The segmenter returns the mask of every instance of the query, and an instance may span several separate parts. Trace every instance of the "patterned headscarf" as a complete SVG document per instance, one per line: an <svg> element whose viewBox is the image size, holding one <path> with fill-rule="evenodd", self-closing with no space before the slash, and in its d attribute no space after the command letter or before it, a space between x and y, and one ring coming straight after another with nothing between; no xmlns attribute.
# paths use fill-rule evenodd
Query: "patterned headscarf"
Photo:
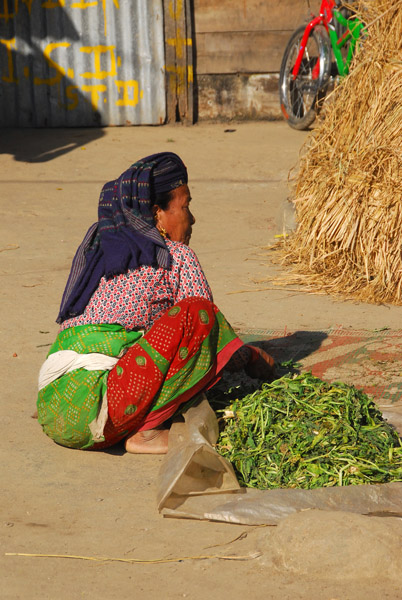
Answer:
<svg viewBox="0 0 402 600"><path fill-rule="evenodd" d="M82 314L103 275L109 278L144 265L166 268L170 268L170 255L163 239L154 225L153 208L155 193L167 192L187 183L187 170L181 159L175 153L165 152L149 156L136 162L116 180L106 183L101 191L98 210L98 222L90 227L75 255L62 300L57 322L61 323L68 318Z"/></svg>

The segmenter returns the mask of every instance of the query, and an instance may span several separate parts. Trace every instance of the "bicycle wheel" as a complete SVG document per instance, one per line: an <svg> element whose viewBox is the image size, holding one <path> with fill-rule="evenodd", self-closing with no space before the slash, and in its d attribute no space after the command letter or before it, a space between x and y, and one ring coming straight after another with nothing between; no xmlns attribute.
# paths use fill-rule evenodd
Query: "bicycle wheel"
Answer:
<svg viewBox="0 0 402 600"><path fill-rule="evenodd" d="M320 109L320 101L324 98L329 80L331 67L331 48L329 39L323 26L312 29L306 45L298 74L293 80L292 72L299 50L302 38L306 27L301 25L294 33L287 44L281 64L279 83L280 105L283 113L290 126L300 130L308 128L313 122Z"/></svg>

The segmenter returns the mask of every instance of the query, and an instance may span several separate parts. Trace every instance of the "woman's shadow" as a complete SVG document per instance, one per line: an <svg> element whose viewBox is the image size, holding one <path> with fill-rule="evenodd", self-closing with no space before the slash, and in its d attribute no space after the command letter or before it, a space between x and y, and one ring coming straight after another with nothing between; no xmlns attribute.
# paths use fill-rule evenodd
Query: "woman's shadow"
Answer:
<svg viewBox="0 0 402 600"><path fill-rule="evenodd" d="M277 338L263 339L259 336L251 334L240 336L244 342L262 348L275 359L275 378L278 379L284 376L292 376L300 373L302 369L301 361L319 349L323 341L327 338L328 334L322 331L297 331L292 334ZM264 381L250 378L242 371L235 373L224 371L220 380L214 387L207 391L207 397L213 409L218 410L231 403L234 399L242 397L259 389Z"/></svg>
<svg viewBox="0 0 402 600"><path fill-rule="evenodd" d="M288 373L295 374L300 373L300 361L309 356L319 349L322 343L329 335L322 331L297 331L292 334L283 337L266 340L261 340L251 343L263 349L274 357L278 377Z"/></svg>

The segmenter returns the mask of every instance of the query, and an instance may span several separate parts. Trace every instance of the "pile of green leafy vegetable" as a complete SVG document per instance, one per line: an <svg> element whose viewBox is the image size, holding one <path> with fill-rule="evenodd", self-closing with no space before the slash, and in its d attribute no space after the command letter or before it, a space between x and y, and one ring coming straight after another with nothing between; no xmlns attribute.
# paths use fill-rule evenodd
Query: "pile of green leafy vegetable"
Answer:
<svg viewBox="0 0 402 600"><path fill-rule="evenodd" d="M285 376L241 398L236 399L223 413L221 422L223 426L216 449L233 464L241 485L262 489L282 488L286 487L308 489L322 487L382 483L402 480L402 443L396 431L384 421L380 412L370 397L360 390L343 383L327 383L309 373L293 376Z"/></svg>

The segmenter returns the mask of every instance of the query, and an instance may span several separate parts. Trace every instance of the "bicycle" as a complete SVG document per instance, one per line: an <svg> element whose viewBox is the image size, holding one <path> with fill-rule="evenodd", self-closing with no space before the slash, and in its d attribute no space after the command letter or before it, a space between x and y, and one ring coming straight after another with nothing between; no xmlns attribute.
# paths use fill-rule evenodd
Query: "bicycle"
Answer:
<svg viewBox="0 0 402 600"><path fill-rule="evenodd" d="M313 15L309 23L298 28L291 37L286 47L281 64L279 83L280 107L285 118L291 127L299 130L306 129L312 124L321 107L327 92L330 81L338 76L342 78L348 74L353 55L364 25L359 18L351 18L352 12L342 7L340 0L322 0L318 17Z"/></svg>

